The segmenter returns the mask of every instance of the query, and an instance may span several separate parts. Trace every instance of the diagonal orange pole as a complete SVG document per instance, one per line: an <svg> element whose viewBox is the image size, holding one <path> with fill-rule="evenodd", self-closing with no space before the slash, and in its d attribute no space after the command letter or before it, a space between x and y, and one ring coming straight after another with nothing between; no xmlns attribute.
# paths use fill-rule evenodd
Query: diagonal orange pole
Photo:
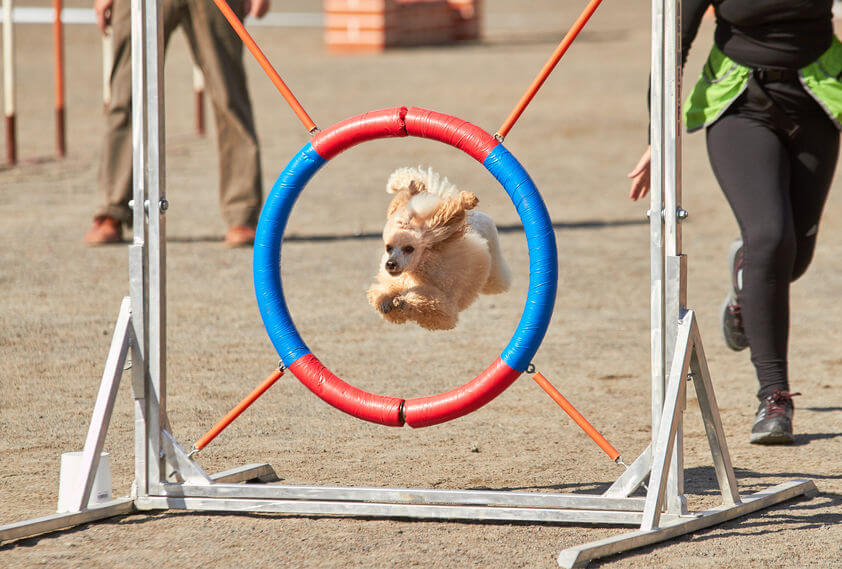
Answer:
<svg viewBox="0 0 842 569"><path fill-rule="evenodd" d="M568 400L539 372L533 375L533 378L538 384L583 430L613 461L617 462L620 457L620 453L588 422L582 414L578 412Z"/></svg>
<svg viewBox="0 0 842 569"><path fill-rule="evenodd" d="M244 411L278 380L284 373L283 369L279 368L271 374L256 388L245 398L227 414L210 430L197 441L193 447L193 452L197 452L201 450L226 428Z"/></svg>
<svg viewBox="0 0 842 569"><path fill-rule="evenodd" d="M225 0L213 0L215 4L254 57L300 120L311 134L317 130L316 125L299 102L245 28L243 24L230 7Z"/></svg>
<svg viewBox="0 0 842 569"><path fill-rule="evenodd" d="M583 28L602 0L591 0L585 9L562 40L558 46L513 110L509 116L497 131L496 136L500 140L504 139L548 77L579 33Z"/></svg>

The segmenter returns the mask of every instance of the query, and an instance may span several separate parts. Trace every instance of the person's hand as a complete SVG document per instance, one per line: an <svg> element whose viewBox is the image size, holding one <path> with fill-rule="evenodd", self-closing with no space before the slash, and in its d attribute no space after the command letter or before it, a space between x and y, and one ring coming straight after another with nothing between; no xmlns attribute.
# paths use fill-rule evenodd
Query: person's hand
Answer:
<svg viewBox="0 0 842 569"><path fill-rule="evenodd" d="M258 19L260 19L264 17L268 11L270 6L270 0L245 0L244 9L244 14L250 15Z"/></svg>
<svg viewBox="0 0 842 569"><path fill-rule="evenodd" d="M635 201L647 195L650 189L651 151L651 147L647 147L637 164L632 171L628 173L628 177L632 180L629 196L631 200Z"/></svg>
<svg viewBox="0 0 842 569"><path fill-rule="evenodd" d="M94 0L93 8L95 13L96 21L98 27L105 36L107 33L107 29L110 25L112 16L113 0Z"/></svg>

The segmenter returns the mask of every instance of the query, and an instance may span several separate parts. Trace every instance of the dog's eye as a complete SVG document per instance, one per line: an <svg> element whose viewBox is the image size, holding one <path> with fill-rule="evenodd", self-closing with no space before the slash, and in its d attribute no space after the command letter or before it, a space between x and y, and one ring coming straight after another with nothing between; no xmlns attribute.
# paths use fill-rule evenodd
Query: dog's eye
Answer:
<svg viewBox="0 0 842 569"><path fill-rule="evenodd" d="M393 249L394 248L390 245L386 245L386 247L385 248L387 253L391 253Z"/></svg>
<svg viewBox="0 0 842 569"><path fill-rule="evenodd" d="M410 254L414 251L414 247L410 246L407 246L402 249L403 253L408 254Z"/></svg>

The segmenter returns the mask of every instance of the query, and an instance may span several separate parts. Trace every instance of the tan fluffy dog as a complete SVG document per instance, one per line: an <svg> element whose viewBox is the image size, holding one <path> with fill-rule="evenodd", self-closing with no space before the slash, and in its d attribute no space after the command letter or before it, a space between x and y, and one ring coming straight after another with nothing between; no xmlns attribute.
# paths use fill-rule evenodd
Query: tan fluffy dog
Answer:
<svg viewBox="0 0 842 569"><path fill-rule="evenodd" d="M429 330L452 329L456 324L459 312L472 304L479 294L496 294L509 290L510 272L501 254L496 226L488 214L472 211L479 199L472 193L458 190L430 169L400 168L391 175L387 184L387 191L395 195L387 209L387 221L383 231L385 251L376 281L368 291L369 304L386 320L400 324L410 320Z"/></svg>

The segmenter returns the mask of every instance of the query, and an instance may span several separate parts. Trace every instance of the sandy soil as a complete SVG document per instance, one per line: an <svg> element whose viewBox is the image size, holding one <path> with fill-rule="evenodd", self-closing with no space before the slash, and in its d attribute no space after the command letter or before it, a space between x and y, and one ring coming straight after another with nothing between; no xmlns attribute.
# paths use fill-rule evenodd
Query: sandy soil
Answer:
<svg viewBox="0 0 842 569"><path fill-rule="evenodd" d="M408 397L436 393L465 382L494 359L511 334L525 299L529 265L516 213L488 174L465 156L429 141L403 140L365 144L337 158L313 180L295 208L284 249L284 280L289 306L304 339L331 369L363 389ZM95 182L102 129L98 34L92 27L67 27L68 158L53 161L50 28L31 25L18 33L20 166L0 173L0 524L54 512L61 452L81 449L120 302L128 292L126 247L87 249L81 241L96 202ZM628 202L625 177L646 143L645 92L649 53L648 2L605 3L506 141L542 191L558 230L560 280L554 320L534 362L631 461L649 442L648 237L643 205ZM795 477L813 478L821 494L664 544L596 562L592 566L701 568L842 567L840 438L842 414L840 307L842 263L842 187L832 191L813 268L794 288L791 348L792 385L798 391L795 446L767 449L747 444L755 405L755 382L747 354L728 352L719 338L717 309L727 288L726 250L737 228L710 172L700 135L684 143L684 248L689 260L689 304L697 312L741 491L747 494ZM288 483L602 492L621 471L525 376L486 408L449 424L419 430L386 428L363 423L332 409L288 375L199 456L209 473L264 460ZM0 546L1 567L134 567L143 565L239 567L553 567L559 550L626 530L562 525L443 523L267 515L211 515L174 512L130 516ZM262 327L252 292L250 250L226 250L217 202L214 132L204 139L193 136L189 59L181 36L174 40L167 69L169 415L177 438L188 447L273 368L277 359ZM580 10L579 3L488 1L485 41L461 47L396 50L381 56L330 56L317 29L253 29L256 38L320 126L371 109L400 105L422 106L459 116L494 132ZM456 331L433 334L383 323L368 307L364 293L376 269L386 196L382 186L394 167L431 164L460 186L478 192L482 206L503 228L502 245L516 276L512 292L483 298L463 314ZM267 187L308 136L254 63L248 61ZM692 509L717 504L717 489L698 408L691 393L686 416L687 497ZM122 385L106 446L112 457L114 494L126 495L132 480L132 416L128 386ZM688 64L695 77L712 30L706 23ZM311 11L312 2L275 3L275 10Z"/></svg>

